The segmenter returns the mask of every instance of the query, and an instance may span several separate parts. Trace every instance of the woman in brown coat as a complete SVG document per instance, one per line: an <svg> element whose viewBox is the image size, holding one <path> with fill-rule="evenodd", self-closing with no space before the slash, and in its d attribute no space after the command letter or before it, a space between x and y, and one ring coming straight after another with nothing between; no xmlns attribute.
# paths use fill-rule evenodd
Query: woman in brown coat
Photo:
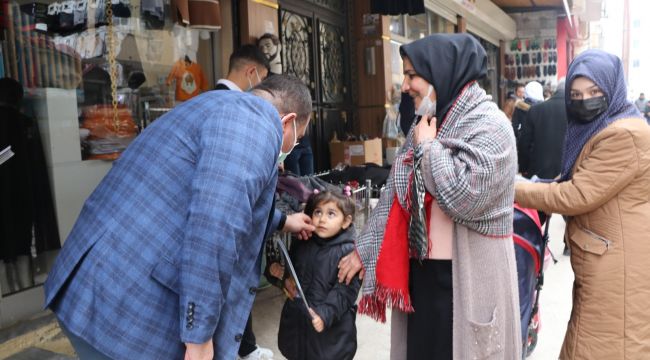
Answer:
<svg viewBox="0 0 650 360"><path fill-rule="evenodd" d="M548 213L558 213L568 216L565 238L571 248L571 262L575 275L573 294L573 308L560 358L565 359L598 359L625 360L650 358L650 239L650 127L632 103L626 100L626 89L621 61L615 56L598 50L590 50L577 57L570 67L567 78L566 101L569 121L564 152L562 175L557 183L516 183L516 201L525 207L536 208Z"/></svg>

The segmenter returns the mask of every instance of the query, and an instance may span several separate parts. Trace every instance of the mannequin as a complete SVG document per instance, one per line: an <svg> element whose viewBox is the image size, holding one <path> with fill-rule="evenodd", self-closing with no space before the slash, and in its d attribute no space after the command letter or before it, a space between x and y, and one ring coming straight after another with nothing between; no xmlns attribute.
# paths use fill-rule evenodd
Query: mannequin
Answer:
<svg viewBox="0 0 650 360"><path fill-rule="evenodd" d="M282 74L282 66L280 53L281 49L281 45L279 40L277 36L269 33L266 33L260 37L257 42L257 45L267 58L269 62L270 68L270 72L274 74Z"/></svg>

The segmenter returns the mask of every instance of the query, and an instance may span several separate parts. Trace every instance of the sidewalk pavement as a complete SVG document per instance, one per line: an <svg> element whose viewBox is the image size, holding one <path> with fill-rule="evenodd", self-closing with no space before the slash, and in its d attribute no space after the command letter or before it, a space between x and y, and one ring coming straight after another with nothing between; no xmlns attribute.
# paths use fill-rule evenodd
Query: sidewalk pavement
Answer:
<svg viewBox="0 0 650 360"><path fill-rule="evenodd" d="M559 354L571 309L571 290L573 278L568 257L562 255L563 243L564 223L560 216L554 216L551 222L550 235L550 247L558 260L558 264L549 264L546 272L545 285L541 293L541 329L537 346L529 360L542 360L557 359ZM31 329L16 331L21 325L0 331L0 359L25 360L60 360L73 359L74 352L51 313L44 313L32 321ZM276 359L284 359L277 348L277 334L280 314L284 301L284 296L275 286L259 291L253 310L253 328L259 345L272 349ZM389 359L390 345L390 313L386 324L378 323L366 316L357 316L358 348L355 359L364 360L374 360Z"/></svg>

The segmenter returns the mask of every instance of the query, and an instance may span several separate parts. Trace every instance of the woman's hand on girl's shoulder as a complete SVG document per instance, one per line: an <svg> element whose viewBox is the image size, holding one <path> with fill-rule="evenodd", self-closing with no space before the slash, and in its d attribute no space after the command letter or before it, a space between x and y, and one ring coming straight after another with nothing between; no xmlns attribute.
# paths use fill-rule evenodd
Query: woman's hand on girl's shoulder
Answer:
<svg viewBox="0 0 650 360"><path fill-rule="evenodd" d="M365 273L361 260L356 250L354 250L345 256L339 261L338 268L339 269L338 276L338 280L340 283L345 282L348 286L358 273L361 280Z"/></svg>

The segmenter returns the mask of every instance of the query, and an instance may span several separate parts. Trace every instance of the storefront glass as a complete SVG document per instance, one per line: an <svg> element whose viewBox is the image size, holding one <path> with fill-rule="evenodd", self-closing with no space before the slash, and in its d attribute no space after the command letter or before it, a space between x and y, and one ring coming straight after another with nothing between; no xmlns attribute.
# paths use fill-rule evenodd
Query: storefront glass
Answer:
<svg viewBox="0 0 650 360"><path fill-rule="evenodd" d="M106 0L67 0L60 2L43 3L3 1L0 56L0 76L15 79L24 89L24 105L19 111L34 120L36 134L42 139L42 163L25 163L31 169L24 174L33 185L34 173L45 174L45 183L52 191L46 195L54 205L40 215L41 207L35 205L26 222L30 223L19 236L7 235L6 228L0 228L2 252L0 267L0 288L3 296L43 283L62 240L68 233L84 199L110 167L110 160L114 160L144 128L175 106L213 87L211 32L219 29L221 20L217 2L177 2L172 6L167 0L114 0L109 8ZM33 186L24 201L38 202L36 190ZM52 220L48 227L39 227L37 214ZM17 175L0 172L0 180L17 181ZM17 143L26 133L16 133L9 137L9 144ZM109 160L95 163L87 160Z"/></svg>
<svg viewBox="0 0 650 360"><path fill-rule="evenodd" d="M429 23L429 26L431 33L455 33L455 26L452 22L428 10L427 11Z"/></svg>
<svg viewBox="0 0 650 360"><path fill-rule="evenodd" d="M428 28L427 19L427 13L423 14L406 16L407 28L407 38L413 41L422 38L426 36L430 33Z"/></svg>

